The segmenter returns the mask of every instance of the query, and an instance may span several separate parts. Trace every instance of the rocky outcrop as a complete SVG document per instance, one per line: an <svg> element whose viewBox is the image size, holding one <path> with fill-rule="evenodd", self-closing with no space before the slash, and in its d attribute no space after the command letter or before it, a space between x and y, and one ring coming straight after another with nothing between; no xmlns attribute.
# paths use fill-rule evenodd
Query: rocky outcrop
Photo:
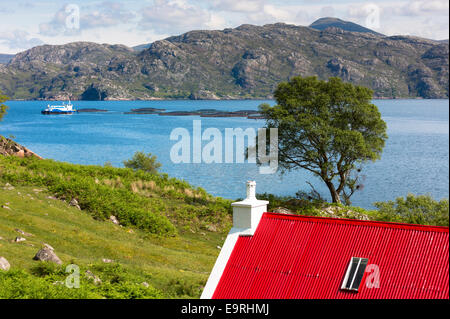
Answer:
<svg viewBox="0 0 450 319"><path fill-rule="evenodd" d="M326 19L315 23L311 28L280 23L261 26L245 25L232 29L205 31L193 31L142 46L143 50L137 51L126 47L83 42L54 46L47 45L34 48L18 54L6 65L0 65L0 90L15 99L55 99L71 95L72 99L95 100L156 99L167 98L216 99L271 98L278 83L294 76L317 76L323 80L335 75L346 81L372 88L378 98L448 98L448 76L449 72L448 43L407 36L385 36L348 22L335 19Z"/></svg>
<svg viewBox="0 0 450 319"><path fill-rule="evenodd" d="M55 263L60 265L63 263L62 262L52 249L45 247L38 251L34 258L32 259L40 261L46 261Z"/></svg>
<svg viewBox="0 0 450 319"><path fill-rule="evenodd" d="M0 155L7 156L15 156L23 158L33 157L41 159L43 158L41 157L23 146L22 146L15 142L10 139L0 136Z"/></svg>

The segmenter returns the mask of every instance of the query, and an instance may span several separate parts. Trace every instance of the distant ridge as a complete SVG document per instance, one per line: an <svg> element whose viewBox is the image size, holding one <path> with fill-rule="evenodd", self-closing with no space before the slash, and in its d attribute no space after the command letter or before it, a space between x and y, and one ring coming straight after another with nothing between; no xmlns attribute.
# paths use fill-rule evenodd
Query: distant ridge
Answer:
<svg viewBox="0 0 450 319"><path fill-rule="evenodd" d="M0 90L13 99L59 100L71 95L72 99L95 100L148 100L169 98L182 99L258 99L273 98L273 93L279 82L288 80L294 76L318 76L321 80L336 76L347 82L371 88L376 98L448 98L449 44L432 40L408 36L381 36L366 32L349 32L337 27L328 27L321 31L308 27L277 23L260 26L245 24L233 29L215 30L196 30L154 42L147 48L140 51L126 46L79 42L62 45L44 45L19 53L6 65L0 64Z"/></svg>
<svg viewBox="0 0 450 319"><path fill-rule="evenodd" d="M380 36L385 36L382 34L377 32L357 24L352 22L342 20L337 18L329 17L325 17L317 20L310 25L311 28L322 31L330 27L336 27L346 31L354 32L369 33Z"/></svg>

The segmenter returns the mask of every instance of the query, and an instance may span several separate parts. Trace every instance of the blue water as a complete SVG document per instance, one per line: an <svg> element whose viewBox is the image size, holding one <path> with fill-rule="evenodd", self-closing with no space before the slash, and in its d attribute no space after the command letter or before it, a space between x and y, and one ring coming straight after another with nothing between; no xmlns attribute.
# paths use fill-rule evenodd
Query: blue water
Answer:
<svg viewBox="0 0 450 319"><path fill-rule="evenodd" d="M232 199L245 196L245 181L256 180L258 193L267 192L282 195L293 195L300 189L308 190L307 181L311 181L324 196L328 197L327 189L319 180L304 171L291 172L284 175L261 175L257 166L253 164L173 164L170 158L170 150L176 142L169 139L172 129L180 127L192 131L193 120L201 119L193 116L181 117L150 115L126 115L122 113L134 108L150 107L164 108L170 111L205 109L210 108L229 111L255 108L263 102L273 104L273 101L159 101L75 102L76 108L91 108L108 109L109 113L82 113L70 116L44 116L39 113L48 103L32 101L11 101L6 104L11 107L0 126L0 135L14 136L16 141L26 146L43 157L80 164L103 164L109 161L115 166L122 166L123 161L130 158L136 150L154 153L163 165L162 170L171 176L184 179L194 185L202 187L212 194ZM378 100L374 102L379 108L388 126L388 140L381 159L364 167L364 188L352 197L354 205L371 209L373 202L391 200L409 193L420 194L431 194L435 199L448 198L449 194L449 100ZM264 125L264 120L250 120L243 118L202 118L202 128L219 128L224 135L225 128L258 128Z"/></svg>

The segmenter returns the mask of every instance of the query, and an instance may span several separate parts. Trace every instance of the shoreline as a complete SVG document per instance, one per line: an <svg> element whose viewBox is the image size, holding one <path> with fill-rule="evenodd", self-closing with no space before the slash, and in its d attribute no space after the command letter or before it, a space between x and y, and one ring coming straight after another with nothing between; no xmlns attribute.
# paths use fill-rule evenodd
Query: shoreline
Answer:
<svg viewBox="0 0 450 319"><path fill-rule="evenodd" d="M154 99L118 99L96 100L83 100L71 99L71 101L84 102L121 102L119 101L128 102L137 102L160 101L265 101L269 100L276 101L272 98L251 98L231 99L227 98L221 99L199 99L193 100L188 98L184 99L176 98L156 98ZM430 98L414 97L394 98L382 97L378 97L371 100L433 100L449 100L449 98ZM66 100L49 99L51 100L37 99L11 99L4 102L6 103L10 101L17 102L25 101L30 102L63 102Z"/></svg>

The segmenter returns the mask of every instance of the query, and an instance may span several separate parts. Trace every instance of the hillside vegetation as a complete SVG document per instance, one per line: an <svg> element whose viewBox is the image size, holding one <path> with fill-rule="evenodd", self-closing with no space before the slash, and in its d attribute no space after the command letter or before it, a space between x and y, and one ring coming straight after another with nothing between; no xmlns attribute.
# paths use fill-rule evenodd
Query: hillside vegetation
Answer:
<svg viewBox="0 0 450 319"><path fill-rule="evenodd" d="M218 246L222 243L231 224L230 202L207 194L203 189L194 188L185 182L169 178L165 175L149 174L124 168L76 165L32 158L0 157L0 256L6 258L12 266L9 272L0 272L0 298L198 298L206 281L219 252ZM33 257L45 243L52 246L63 264L59 265L34 261ZM65 270L68 264L77 264L81 270L81 289L67 289L63 283L68 274ZM114 224L109 217L114 215L120 224ZM27 240L15 242L18 236Z"/></svg>
<svg viewBox="0 0 450 319"><path fill-rule="evenodd" d="M95 298L117 298L122 299L145 298L199 298L231 225L231 201L211 196L201 189L159 173L151 174L129 168L116 168L108 166L85 166L40 159L36 157L21 158L9 156L0 156L0 263L3 256L9 263L11 268L7 271L0 270L0 298ZM257 198L270 200L269 211L327 217L414 223L449 226L448 200L436 201L429 196L410 196L393 202L377 203L378 210L369 211L359 208L326 203L312 193L299 192L295 198L279 197L268 194L259 194ZM61 265L32 259L41 248L50 246L61 261ZM75 265L79 268L80 288L68 289L65 284L71 274L70 269Z"/></svg>
<svg viewBox="0 0 450 319"><path fill-rule="evenodd" d="M433 98L448 98L449 52L448 43L407 36L385 36L368 32L344 21L332 21L326 20L309 27L296 26L280 23L261 26L243 25L233 29L202 31L193 31L142 46L143 50L137 50L121 45L112 45L80 42L63 45L44 45L19 53L6 65L0 65L0 89L14 99L66 99L69 94L75 99L92 100L148 99L159 98L224 99L263 98L271 97L277 84L294 76L317 76L323 80L335 75L346 81L374 89L375 97L396 98L410 97ZM320 28L329 24L323 31L312 28ZM364 32L350 32L342 29L350 30Z"/></svg>

